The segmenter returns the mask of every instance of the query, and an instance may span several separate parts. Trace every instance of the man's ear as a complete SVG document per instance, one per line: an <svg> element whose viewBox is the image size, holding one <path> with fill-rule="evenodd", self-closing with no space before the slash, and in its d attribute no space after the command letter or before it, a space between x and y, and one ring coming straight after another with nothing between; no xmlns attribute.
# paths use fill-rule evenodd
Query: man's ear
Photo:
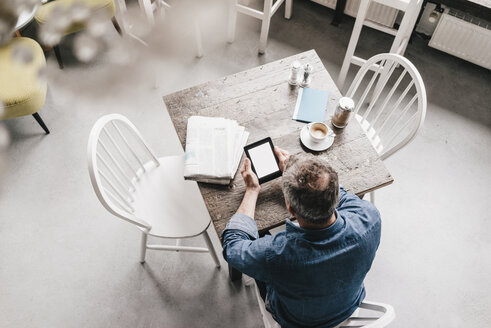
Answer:
<svg viewBox="0 0 491 328"><path fill-rule="evenodd" d="M296 214L296 213L292 208L290 205L290 204L287 203L286 205L287 209L292 216L295 216Z"/></svg>

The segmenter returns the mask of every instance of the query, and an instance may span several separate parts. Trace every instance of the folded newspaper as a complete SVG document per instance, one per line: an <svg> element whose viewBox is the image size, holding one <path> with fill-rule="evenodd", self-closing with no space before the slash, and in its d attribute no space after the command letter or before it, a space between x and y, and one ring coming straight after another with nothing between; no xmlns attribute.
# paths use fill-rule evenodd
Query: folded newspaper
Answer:
<svg viewBox="0 0 491 328"><path fill-rule="evenodd" d="M249 135L247 131L234 120L217 117L211 117L193 116L188 119L187 128L186 144L184 170L184 177L187 179L210 183L223 184L229 184L234 177L239 165L243 150Z"/></svg>

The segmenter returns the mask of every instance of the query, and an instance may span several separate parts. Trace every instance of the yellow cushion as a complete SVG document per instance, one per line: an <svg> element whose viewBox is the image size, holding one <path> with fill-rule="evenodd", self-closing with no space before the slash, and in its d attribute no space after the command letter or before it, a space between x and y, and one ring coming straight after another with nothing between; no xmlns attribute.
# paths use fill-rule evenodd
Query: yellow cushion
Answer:
<svg viewBox="0 0 491 328"><path fill-rule="evenodd" d="M114 1L112 0L55 0L42 5L37 11L35 17L36 21L40 24L44 24L48 20L53 9L60 6L64 6L67 7L71 5L76 2L80 2L86 4L92 11L97 10L107 10L110 16L114 16L116 11ZM65 35L71 34L81 30L85 28L85 23L81 22L71 24L67 29Z"/></svg>
<svg viewBox="0 0 491 328"><path fill-rule="evenodd" d="M46 66L46 60L43 51L37 42L29 38L20 37L14 38L6 45L0 48L0 101L4 106L4 110L0 112L0 119L5 119L32 114L38 111L44 105L47 89L47 83L38 79L38 73L40 69ZM32 52L33 60L27 64L20 63L12 58L12 51L17 46L22 46L27 48Z"/></svg>

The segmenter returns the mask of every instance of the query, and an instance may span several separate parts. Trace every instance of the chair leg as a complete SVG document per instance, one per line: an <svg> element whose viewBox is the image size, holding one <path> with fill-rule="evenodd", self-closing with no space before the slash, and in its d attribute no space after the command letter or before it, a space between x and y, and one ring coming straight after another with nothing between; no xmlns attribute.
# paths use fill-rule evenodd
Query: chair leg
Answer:
<svg viewBox="0 0 491 328"><path fill-rule="evenodd" d="M111 22L112 20L113 25L120 36L121 34L122 36L122 32L121 27L115 17L112 17Z"/></svg>
<svg viewBox="0 0 491 328"><path fill-rule="evenodd" d="M178 247L182 246L182 239L176 239L176 241L175 245ZM176 250L176 252L179 252L179 250Z"/></svg>
<svg viewBox="0 0 491 328"><path fill-rule="evenodd" d="M279 327L279 325L273 318L270 313L266 310L264 301L261 296L259 289L257 285L254 280L253 284L254 288L254 292L256 297L263 321L263 324L265 328L274 328Z"/></svg>
<svg viewBox="0 0 491 328"><path fill-rule="evenodd" d="M203 48L202 43L201 30L199 26L198 22L194 22L195 35L197 51L197 57L200 58L203 56Z"/></svg>
<svg viewBox="0 0 491 328"><path fill-rule="evenodd" d="M403 45L398 48L398 54L404 56L407 47L409 43L410 41L411 43L411 38L419 17L419 13L417 12L416 12L411 19L411 20L405 32L405 36L403 38L404 42Z"/></svg>
<svg viewBox="0 0 491 328"><path fill-rule="evenodd" d="M53 49L55 53L56 58L60 69L63 69L64 67L61 56L61 53L58 45L57 45L53 47Z"/></svg>
<svg viewBox="0 0 491 328"><path fill-rule="evenodd" d="M114 1L116 8L115 16L112 18L112 22L116 30L117 30L120 35L122 35L126 34L126 31L124 21L124 15L127 11L125 0L118 0Z"/></svg>
<svg viewBox="0 0 491 328"><path fill-rule="evenodd" d="M262 22L260 38L259 47L259 51L258 49L259 54L264 54L267 42L269 31L271 17L272 1L273 0L265 0L264 3Z"/></svg>
<svg viewBox="0 0 491 328"><path fill-rule="evenodd" d="M246 275L244 275L244 281L243 281L245 286L250 287L255 285L255 280L253 278Z"/></svg>
<svg viewBox="0 0 491 328"><path fill-rule="evenodd" d="M234 42L236 29L237 11L237 0L229 0L229 7L228 28L228 36L227 41L230 43Z"/></svg>
<svg viewBox="0 0 491 328"><path fill-rule="evenodd" d="M37 112L33 114L32 115L38 123L44 130L46 133L47 134L51 133L40 116Z"/></svg>
<svg viewBox="0 0 491 328"><path fill-rule="evenodd" d="M139 4L141 10L143 10L147 19L149 23L153 25L155 23L154 18L151 0L138 0Z"/></svg>
<svg viewBox="0 0 491 328"><path fill-rule="evenodd" d="M287 19L290 19L292 15L292 4L293 0L286 0L285 5L285 16L283 16Z"/></svg>
<svg viewBox="0 0 491 328"><path fill-rule="evenodd" d="M215 262L217 268L221 268L219 267L221 266L217 255L215 251L214 247L208 234L206 230L203 233L203 238L204 238L208 248L210 254Z"/></svg>
<svg viewBox="0 0 491 328"><path fill-rule="evenodd" d="M146 252L147 248L147 241L148 235L144 232L142 232L141 245L141 250L140 263L142 263L142 265L145 261Z"/></svg>
<svg viewBox="0 0 491 328"><path fill-rule="evenodd" d="M407 46L411 35L419 15L419 14L423 1L420 1L418 5L416 0L406 11L402 19L401 23L397 32L390 50L390 53L396 53L402 55L404 55Z"/></svg>
<svg viewBox="0 0 491 328"><path fill-rule="evenodd" d="M338 78L337 85L340 90L342 89L350 66L352 58L354 54L356 47L363 25L369 7L370 1L368 0L362 0L359 8L353 29L348 46Z"/></svg>

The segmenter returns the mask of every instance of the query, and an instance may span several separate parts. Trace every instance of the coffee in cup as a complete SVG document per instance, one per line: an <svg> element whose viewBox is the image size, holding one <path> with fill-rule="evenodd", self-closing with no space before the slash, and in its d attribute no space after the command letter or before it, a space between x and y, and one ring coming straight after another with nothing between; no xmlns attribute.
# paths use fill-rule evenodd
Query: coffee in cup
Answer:
<svg viewBox="0 0 491 328"><path fill-rule="evenodd" d="M312 141L315 142L320 142L324 140L329 134L329 129L327 125L321 122L315 122L309 124L309 133Z"/></svg>

